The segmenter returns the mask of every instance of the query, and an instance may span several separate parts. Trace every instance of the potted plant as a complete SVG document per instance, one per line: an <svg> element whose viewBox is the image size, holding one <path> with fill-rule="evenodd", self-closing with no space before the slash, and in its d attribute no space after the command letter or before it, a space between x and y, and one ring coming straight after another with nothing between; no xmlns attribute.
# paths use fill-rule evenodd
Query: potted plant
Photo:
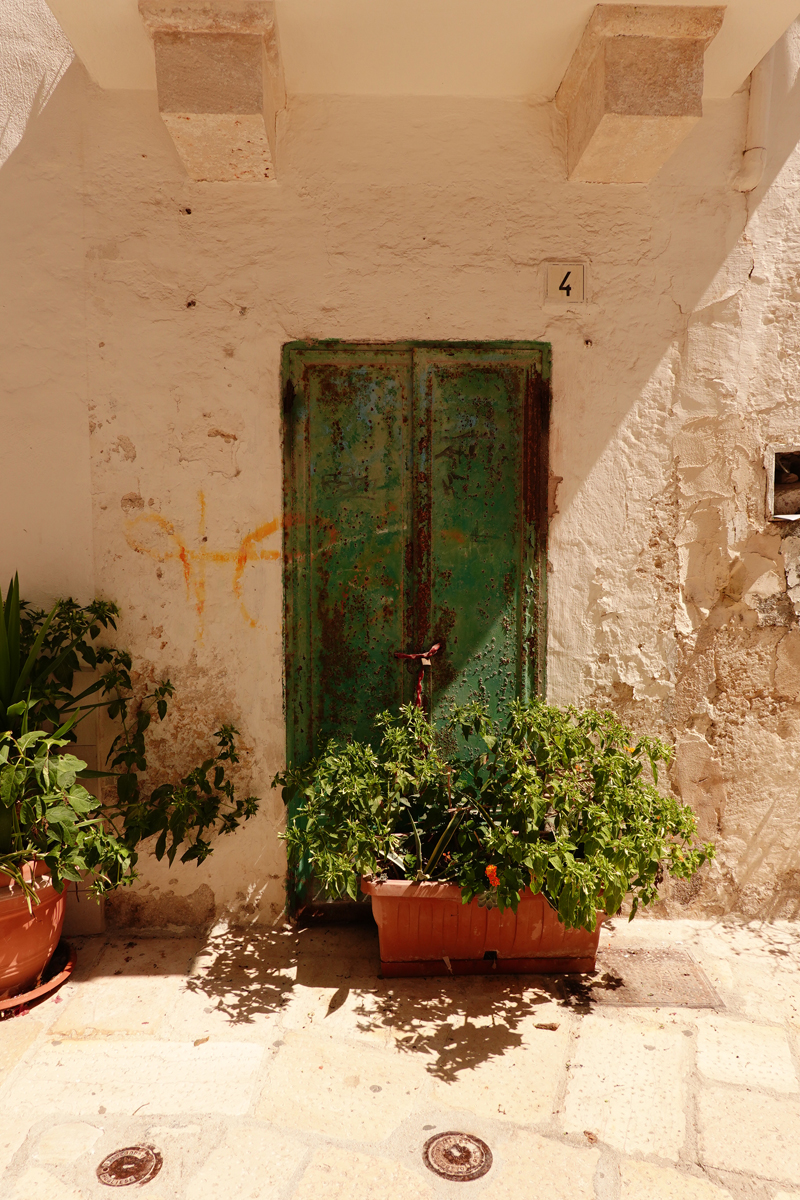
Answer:
<svg viewBox="0 0 800 1200"><path fill-rule="evenodd" d="M509 703L495 720L477 703L457 709L450 725L438 731L417 707L377 716L375 745L332 740L315 760L277 775L290 813L286 838L290 867L299 875L308 866L328 893L356 897L359 884L370 896L379 931L382 969L385 975L460 973L491 971L592 971L603 914L616 914L629 897L632 918L640 906L654 903L665 868L675 876L689 878L714 852L713 845L695 845L696 821L691 809L658 790L658 765L671 761L671 749L656 737L636 737L612 712L558 708L534 701Z"/></svg>
<svg viewBox="0 0 800 1200"><path fill-rule="evenodd" d="M81 879L83 871L95 871L99 879L121 881L130 872L131 848L105 829L97 800L77 779L86 763L63 750L70 744L61 728L52 736L27 728L25 704L11 706L11 714L24 717L21 735L0 734L0 1001L20 993L38 978L56 948L63 924L66 881Z"/></svg>
<svg viewBox="0 0 800 1200"><path fill-rule="evenodd" d="M154 716L164 721L174 689L167 679L137 698L131 681L131 656L115 647L95 644L102 633L116 627L117 606L99 600L84 608L69 600L59 601L48 615L20 601L17 578L0 604L0 1001L23 993L41 973L56 947L63 922L67 883L89 878L98 893L133 882L140 844L155 836L154 854L172 863L182 846L181 862L201 862L212 852L211 833L231 833L258 810L256 797L238 798L227 770L238 762L235 727L224 724L216 733L217 749L175 783L164 783L145 794L140 778L147 768L146 733ZM96 708L103 708L119 728L109 751L108 772L87 771L85 762L68 752L81 719ZM100 799L90 793L83 782L101 775L116 785ZM76 673L82 668L92 669L96 678L75 694Z"/></svg>

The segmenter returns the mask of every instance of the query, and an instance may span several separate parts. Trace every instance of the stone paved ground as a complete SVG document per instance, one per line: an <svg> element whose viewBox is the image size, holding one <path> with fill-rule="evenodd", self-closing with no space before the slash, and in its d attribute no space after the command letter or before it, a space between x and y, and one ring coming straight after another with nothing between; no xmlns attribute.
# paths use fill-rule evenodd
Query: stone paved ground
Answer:
<svg viewBox="0 0 800 1200"><path fill-rule="evenodd" d="M377 940L371 926L249 934L219 930L208 939L97 938L81 944L77 973L55 998L0 1026L0 1195L5 1200L57 1195L62 1200L98 1200L113 1193L96 1180L95 1167L111 1150L139 1143L155 1144L165 1159L161 1173L136 1194L150 1200L419 1200L484 1194L509 1200L800 1200L800 925L640 921L615 923L602 942L615 947L678 946L693 953L718 992L724 1009L607 1007L575 1002L557 982L527 977L382 981L377 977ZM443 1182L424 1168L420 1149L432 1132L452 1129L475 1133L493 1148L494 1166L483 1179L467 1184Z"/></svg>

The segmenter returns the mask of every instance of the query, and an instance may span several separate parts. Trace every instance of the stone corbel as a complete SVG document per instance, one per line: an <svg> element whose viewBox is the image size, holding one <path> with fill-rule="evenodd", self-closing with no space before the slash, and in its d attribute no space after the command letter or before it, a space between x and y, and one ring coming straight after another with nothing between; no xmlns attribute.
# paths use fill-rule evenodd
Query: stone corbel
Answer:
<svg viewBox="0 0 800 1200"><path fill-rule="evenodd" d="M704 52L722 25L725 7L705 7L598 4L594 10L555 97L556 108L567 118L567 170L570 180L607 183L643 183L650 180L702 116Z"/></svg>
<svg viewBox="0 0 800 1200"><path fill-rule="evenodd" d="M273 2L266 0L139 0L139 10L154 41L159 109L189 175L199 181L254 181L274 178L276 118L286 101Z"/></svg>

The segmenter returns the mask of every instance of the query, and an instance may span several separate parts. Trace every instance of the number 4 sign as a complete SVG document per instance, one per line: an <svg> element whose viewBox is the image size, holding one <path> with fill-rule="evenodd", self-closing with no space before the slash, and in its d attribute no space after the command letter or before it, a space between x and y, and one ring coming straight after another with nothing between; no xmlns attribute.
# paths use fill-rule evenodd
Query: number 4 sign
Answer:
<svg viewBox="0 0 800 1200"><path fill-rule="evenodd" d="M548 302L560 304L567 306L577 303L582 303L585 299L585 267L583 263L547 263L547 283L546 298Z"/></svg>

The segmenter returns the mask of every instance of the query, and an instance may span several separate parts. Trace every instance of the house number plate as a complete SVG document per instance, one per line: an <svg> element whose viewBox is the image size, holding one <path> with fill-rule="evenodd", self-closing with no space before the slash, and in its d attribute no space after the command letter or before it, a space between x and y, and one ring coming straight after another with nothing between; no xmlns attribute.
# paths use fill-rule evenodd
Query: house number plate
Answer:
<svg viewBox="0 0 800 1200"><path fill-rule="evenodd" d="M546 269L546 297L548 302L567 306L585 302L585 265L581 263L548 263Z"/></svg>

